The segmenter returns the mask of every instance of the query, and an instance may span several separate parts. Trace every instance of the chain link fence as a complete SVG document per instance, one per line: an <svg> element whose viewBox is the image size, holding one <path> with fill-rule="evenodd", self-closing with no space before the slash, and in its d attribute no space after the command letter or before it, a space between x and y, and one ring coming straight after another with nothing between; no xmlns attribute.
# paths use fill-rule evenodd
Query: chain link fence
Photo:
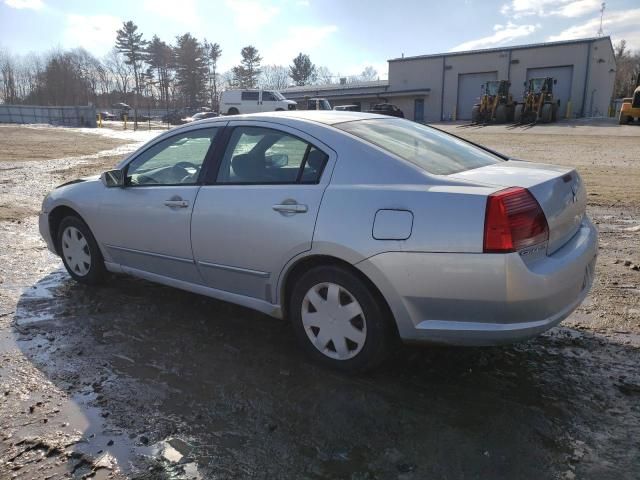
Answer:
<svg viewBox="0 0 640 480"><path fill-rule="evenodd" d="M58 107L38 106L16 105L0 105L0 123L37 124L49 124L58 126L77 127L96 127L96 109L92 106L68 106Z"/></svg>

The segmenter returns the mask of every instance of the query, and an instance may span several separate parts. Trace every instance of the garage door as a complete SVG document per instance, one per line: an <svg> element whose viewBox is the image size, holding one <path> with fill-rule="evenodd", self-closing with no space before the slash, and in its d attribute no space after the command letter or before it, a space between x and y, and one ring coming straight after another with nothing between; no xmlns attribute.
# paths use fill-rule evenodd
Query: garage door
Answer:
<svg viewBox="0 0 640 480"><path fill-rule="evenodd" d="M473 104L478 103L481 92L481 87L486 81L497 80L497 71L489 72L462 74L458 76L457 118L461 120L470 120Z"/></svg>
<svg viewBox="0 0 640 480"><path fill-rule="evenodd" d="M564 117L566 114L567 103L571 97L571 86L572 82L573 66L564 66L560 67L535 68L527 70L527 79L543 77L551 77L557 80L557 82L553 88L554 98L560 101L559 117ZM573 111L576 111L576 105L573 106Z"/></svg>

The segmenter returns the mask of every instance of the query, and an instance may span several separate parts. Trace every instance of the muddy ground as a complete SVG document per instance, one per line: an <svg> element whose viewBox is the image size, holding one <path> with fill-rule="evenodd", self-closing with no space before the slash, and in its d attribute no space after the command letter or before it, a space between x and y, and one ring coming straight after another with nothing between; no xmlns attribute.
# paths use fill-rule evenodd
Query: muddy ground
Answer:
<svg viewBox="0 0 640 480"><path fill-rule="evenodd" d="M366 376L346 377L318 367L301 355L288 324L236 306L130 278L116 277L99 289L74 284L38 236L35 214L46 191L62 181L108 168L147 136L142 132L108 136L108 131L3 126L0 130L0 278L0 478L198 478L419 479L550 478L636 479L640 474L640 272L631 268L640 262L640 180L640 128L563 124L524 128L444 126L454 132L518 157L578 166L591 192L589 210L602 233L595 288L586 303L559 327L530 342L499 348L404 348L379 370ZM68 139L64 144L34 155L43 136Z"/></svg>

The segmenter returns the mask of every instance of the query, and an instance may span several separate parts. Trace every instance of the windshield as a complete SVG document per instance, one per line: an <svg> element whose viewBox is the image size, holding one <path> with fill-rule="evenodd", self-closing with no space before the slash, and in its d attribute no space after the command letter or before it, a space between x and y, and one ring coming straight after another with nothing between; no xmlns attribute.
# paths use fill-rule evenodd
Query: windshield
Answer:
<svg viewBox="0 0 640 480"><path fill-rule="evenodd" d="M319 109L322 110L331 110L331 106L329 102L325 99L318 101L319 105Z"/></svg>
<svg viewBox="0 0 640 480"><path fill-rule="evenodd" d="M530 89L534 91L536 93L540 93L542 90L545 82L545 78L538 78L534 79L530 79Z"/></svg>
<svg viewBox="0 0 640 480"><path fill-rule="evenodd" d="M498 94L499 82L487 82L486 87L486 93L491 96L494 96Z"/></svg>
<svg viewBox="0 0 640 480"><path fill-rule="evenodd" d="M286 100L286 99L281 93L277 91L273 91L272 94L279 100Z"/></svg>
<svg viewBox="0 0 640 480"><path fill-rule="evenodd" d="M498 163L502 160L496 156L470 144L445 133L429 127L403 119L373 119L339 123L334 126L382 148L393 154L418 166L431 174L442 175L448 175L471 169Z"/></svg>

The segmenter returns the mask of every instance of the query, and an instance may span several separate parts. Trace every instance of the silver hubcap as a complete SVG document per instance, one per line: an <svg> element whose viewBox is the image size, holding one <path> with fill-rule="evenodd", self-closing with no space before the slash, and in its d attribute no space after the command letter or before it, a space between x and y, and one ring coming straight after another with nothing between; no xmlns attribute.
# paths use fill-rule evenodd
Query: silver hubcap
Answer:
<svg viewBox="0 0 640 480"><path fill-rule="evenodd" d="M356 356L363 348L366 338L366 321L361 306L352 294L342 286L332 283L320 283L311 288L305 295L302 305L302 322L308 337L316 349L332 359L347 360Z"/></svg>
<svg viewBox="0 0 640 480"><path fill-rule="evenodd" d="M89 247L86 239L82 233L76 228L70 226L65 229L62 236L62 251L68 267L76 274L80 276L84 276L88 273L91 266L91 257Z"/></svg>

